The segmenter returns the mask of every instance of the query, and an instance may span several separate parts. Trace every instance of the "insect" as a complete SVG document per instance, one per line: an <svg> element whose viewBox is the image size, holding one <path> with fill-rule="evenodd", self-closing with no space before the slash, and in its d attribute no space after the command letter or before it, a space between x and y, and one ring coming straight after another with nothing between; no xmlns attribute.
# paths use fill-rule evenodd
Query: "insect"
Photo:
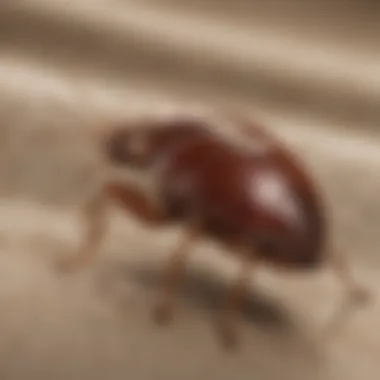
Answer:
<svg viewBox="0 0 380 380"><path fill-rule="evenodd" d="M64 261L62 267L68 270L79 268L91 262L105 233L105 220L104 215L109 199L117 202L140 220L153 226L181 223L183 227L183 237L171 254L163 274L164 281L162 294L154 308L154 314L158 321L168 321L172 318L175 292L184 273L187 259L193 245L204 237L214 239L228 248L241 262L240 274L229 289L219 323L224 343L230 345L237 342L235 315L242 303L247 291L249 278L259 264L300 271L314 271L328 262L350 291L350 301L364 299L368 293L355 282L345 259L329 246L330 242L326 212L320 192L309 174L295 154L249 118L233 112L220 112L221 120L228 121L241 138L234 140L228 135L217 132L218 121L212 118L177 115L166 118L135 121L111 128L100 139L101 152L108 167L133 171L131 178L125 181L111 175L105 176L101 191L87 206L87 236L80 252L72 258Z"/></svg>

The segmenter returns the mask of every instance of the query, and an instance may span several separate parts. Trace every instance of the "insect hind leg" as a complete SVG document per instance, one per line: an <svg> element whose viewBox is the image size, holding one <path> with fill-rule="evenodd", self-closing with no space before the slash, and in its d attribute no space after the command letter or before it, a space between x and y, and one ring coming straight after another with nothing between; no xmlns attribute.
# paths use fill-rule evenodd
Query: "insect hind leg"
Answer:
<svg viewBox="0 0 380 380"><path fill-rule="evenodd" d="M329 322L323 335L326 337L331 337L338 332L339 328L341 328L343 324L347 320L354 310L367 304L371 301L372 295L368 288L363 285L357 283L353 276L351 269L349 268L348 261L341 254L334 252L330 257L330 264L333 271L344 287L345 295L338 309Z"/></svg>

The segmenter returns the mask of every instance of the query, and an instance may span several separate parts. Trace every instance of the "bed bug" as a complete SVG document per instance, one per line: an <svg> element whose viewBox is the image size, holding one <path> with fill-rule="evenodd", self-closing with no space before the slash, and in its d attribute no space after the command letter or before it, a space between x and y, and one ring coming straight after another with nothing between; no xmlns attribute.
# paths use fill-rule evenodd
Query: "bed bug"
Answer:
<svg viewBox="0 0 380 380"><path fill-rule="evenodd" d="M171 117L130 122L107 129L100 140L100 150L109 168L118 168L124 171L130 170L135 174L127 182L112 175L105 176L100 193L87 206L88 230L84 247L74 258L64 261L62 268L68 270L82 267L91 261L104 235L104 214L108 200L116 201L142 222L155 226L179 223L183 226L183 237L169 259L163 274L164 281L162 294L154 309L155 318L159 321L169 321L172 317L175 292L184 273L186 260L194 243L205 237L213 239L226 246L241 262L240 273L228 292L220 319L220 330L225 343L229 345L236 342L237 336L235 329L234 316L240 307L247 291L249 278L259 263L289 270L314 271L329 262L356 300L365 299L367 292L356 284L345 259L329 246L330 242L326 212L321 193L311 175L294 153L265 129L246 117L234 112L220 112L219 120L227 121L241 138L235 140L227 134L219 133L217 118L189 115L175 115Z"/></svg>

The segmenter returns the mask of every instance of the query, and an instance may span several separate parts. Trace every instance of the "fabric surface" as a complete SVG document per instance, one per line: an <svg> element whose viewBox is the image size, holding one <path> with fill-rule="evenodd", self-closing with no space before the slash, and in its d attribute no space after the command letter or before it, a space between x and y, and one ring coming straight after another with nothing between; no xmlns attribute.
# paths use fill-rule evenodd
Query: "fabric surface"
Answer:
<svg viewBox="0 0 380 380"><path fill-rule="evenodd" d="M380 167L380 4L374 1L226 1L102 0L81 1L3 0L0 5L0 202L0 379L138 379L277 379L370 380L378 378L380 342L378 293L379 289ZM230 355L221 348L213 324L218 304L237 272L238 262L215 246L200 243L191 255L188 278L179 297L176 319L168 328L158 328L151 320L151 308L159 290L156 279L168 254L180 236L180 228L150 230L115 208L110 211L110 231L101 254L87 270L72 276L60 276L53 267L57 256L72 252L81 240L80 205L97 185L93 129L137 112L174 112L182 107L193 109L204 105L241 107L294 148L316 178L329 204L331 229L337 246L348 255L357 279L373 290L372 304L352 316L332 341L322 342L320 332L340 299L343 290L328 268L313 275L275 273L259 267L252 275L252 292L240 326L241 348Z"/></svg>

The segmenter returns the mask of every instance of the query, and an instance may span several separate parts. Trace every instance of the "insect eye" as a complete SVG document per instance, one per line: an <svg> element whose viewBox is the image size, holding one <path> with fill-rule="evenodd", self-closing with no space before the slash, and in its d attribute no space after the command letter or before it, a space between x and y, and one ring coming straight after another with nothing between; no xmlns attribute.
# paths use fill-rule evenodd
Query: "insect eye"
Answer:
<svg viewBox="0 0 380 380"><path fill-rule="evenodd" d="M107 153L108 157L115 163L122 164L135 164L139 165L143 163L148 153L148 147L147 140L145 135L141 133L130 132L125 130L120 131L116 132L108 138L106 145Z"/></svg>
<svg viewBox="0 0 380 380"><path fill-rule="evenodd" d="M121 163L125 161L126 158L125 155L123 144L123 138L124 136L119 132L115 132L108 137L106 143L106 151L108 158L112 160L113 162L117 162Z"/></svg>

